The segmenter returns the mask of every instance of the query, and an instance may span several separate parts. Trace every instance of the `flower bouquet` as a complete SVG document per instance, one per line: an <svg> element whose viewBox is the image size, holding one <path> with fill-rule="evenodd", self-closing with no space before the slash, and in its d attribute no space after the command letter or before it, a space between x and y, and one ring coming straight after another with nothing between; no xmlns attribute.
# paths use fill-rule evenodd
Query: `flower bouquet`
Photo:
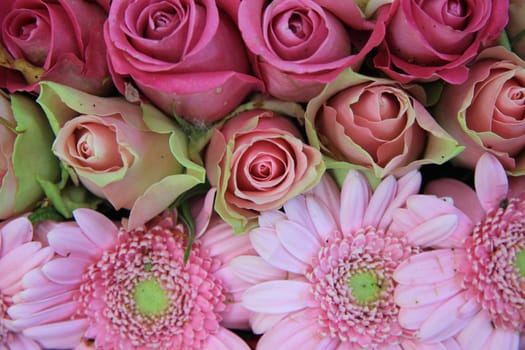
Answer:
<svg viewBox="0 0 525 350"><path fill-rule="evenodd" d="M0 8L0 350L76 349L127 350L170 349L247 350L251 349L380 350L525 350L525 0L132 0L2 0Z"/></svg>

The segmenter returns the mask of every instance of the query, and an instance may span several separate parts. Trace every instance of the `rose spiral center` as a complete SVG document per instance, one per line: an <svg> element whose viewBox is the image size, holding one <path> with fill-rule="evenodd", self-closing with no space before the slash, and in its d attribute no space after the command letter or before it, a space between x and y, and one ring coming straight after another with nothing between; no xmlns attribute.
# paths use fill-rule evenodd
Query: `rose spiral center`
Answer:
<svg viewBox="0 0 525 350"><path fill-rule="evenodd" d="M466 8L462 0L451 0L447 2L447 12L452 15L454 16L461 17L465 16L466 12Z"/></svg>

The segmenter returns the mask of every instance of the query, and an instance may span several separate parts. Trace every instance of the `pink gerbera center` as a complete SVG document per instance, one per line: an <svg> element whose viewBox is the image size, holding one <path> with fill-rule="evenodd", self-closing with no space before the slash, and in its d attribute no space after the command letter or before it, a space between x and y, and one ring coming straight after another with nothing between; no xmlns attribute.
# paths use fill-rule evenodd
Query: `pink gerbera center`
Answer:
<svg viewBox="0 0 525 350"><path fill-rule="evenodd" d="M141 347L160 349L201 349L208 336L218 331L220 319L219 313L225 309L223 287L221 282L213 274L219 263L203 252L198 243L194 244L189 259L185 265L183 258L186 245L184 235L179 232L157 226L150 230L120 231L119 236L119 243L112 249L104 253L100 260L89 267L83 278L80 299L84 306L84 311L97 330L95 344L112 348L126 348Z"/></svg>
<svg viewBox="0 0 525 350"><path fill-rule="evenodd" d="M311 271L307 275L313 286L314 296L319 305L319 322L324 336L330 336L344 342L354 343L364 348L398 344L403 331L397 320L398 308L393 300L394 284L392 277L394 271L401 262L414 251L404 239L369 226L359 230L349 237L337 233L334 238L324 245L313 262Z"/></svg>
<svg viewBox="0 0 525 350"><path fill-rule="evenodd" d="M466 241L468 257L472 265L472 272L466 276L465 285L471 288L484 309L490 313L494 326L519 331L524 330L525 318L525 193L520 196L503 200L500 206L488 212L484 221L477 224L472 235Z"/></svg>

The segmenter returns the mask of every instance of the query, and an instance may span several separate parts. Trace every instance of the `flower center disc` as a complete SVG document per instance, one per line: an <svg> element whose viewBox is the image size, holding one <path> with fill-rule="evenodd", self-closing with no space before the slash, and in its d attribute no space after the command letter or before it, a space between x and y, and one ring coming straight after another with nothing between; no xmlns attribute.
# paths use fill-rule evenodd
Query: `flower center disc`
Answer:
<svg viewBox="0 0 525 350"><path fill-rule="evenodd" d="M521 276L525 277L525 250L521 250L516 256L515 264Z"/></svg>
<svg viewBox="0 0 525 350"><path fill-rule="evenodd" d="M166 292L155 279L147 279L137 284L133 291L133 297L137 310L142 314L148 316L156 316L162 314L169 306L169 299Z"/></svg>
<svg viewBox="0 0 525 350"><path fill-rule="evenodd" d="M351 289L351 292L353 296L359 303L363 304L367 304L375 301L379 298L381 290L381 283L378 277L374 272L365 270L361 272L356 273L350 276L348 280L348 284Z"/></svg>

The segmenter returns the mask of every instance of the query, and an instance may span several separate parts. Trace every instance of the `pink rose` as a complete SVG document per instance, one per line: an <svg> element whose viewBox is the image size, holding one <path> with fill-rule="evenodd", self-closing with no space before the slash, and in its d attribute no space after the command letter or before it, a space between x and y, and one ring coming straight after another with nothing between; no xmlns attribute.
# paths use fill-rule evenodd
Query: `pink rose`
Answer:
<svg viewBox="0 0 525 350"><path fill-rule="evenodd" d="M221 129L215 129L207 149L205 161L208 179L211 185L218 189L214 208L224 220L233 226L235 232L240 233L255 225L260 211L280 208L284 202L313 187L319 180L324 170L324 165L320 152L304 143L298 130L291 121L283 115L269 110L256 109L239 113L225 123Z"/></svg>
<svg viewBox="0 0 525 350"><path fill-rule="evenodd" d="M267 93L279 99L300 102L306 102L321 91L325 83L331 81L344 69L348 67L357 68L368 53L383 40L385 33L384 23L389 13L390 5L382 6L366 12L373 18L368 19L363 12L354 1L326 0L321 1L307 0L279 0L268 2L261 0L241 1L238 15L239 27L248 48L254 56L254 68L257 74L265 83Z"/></svg>
<svg viewBox="0 0 525 350"><path fill-rule="evenodd" d="M395 80L405 83L411 81L431 81L442 79L453 84L460 84L467 78L468 72L466 64L474 58L482 48L495 44L506 24L508 19L508 0L461 1L435 0L401 0L394 3L397 8L394 15L387 25L387 33L385 39L373 61L376 68L380 69Z"/></svg>
<svg viewBox="0 0 525 350"><path fill-rule="evenodd" d="M446 86L434 112L438 122L466 148L455 160L463 166L473 169L477 161L483 153L488 152L496 156L507 171L513 175L525 175L525 62L516 55L499 46L483 50L473 64L468 78L463 84Z"/></svg>
<svg viewBox="0 0 525 350"><path fill-rule="evenodd" d="M394 81L364 76L348 70L343 73L335 80L327 85L323 92L308 103L306 111L306 128L309 141L331 159L327 164L327 168L340 168L344 170L353 167L363 171L376 182L389 174L402 175L424 164L435 163L441 164L450 159L459 152L457 144L435 121L422 104L425 99L424 91L418 86L402 86Z"/></svg>
<svg viewBox="0 0 525 350"><path fill-rule="evenodd" d="M106 61L106 49L103 36L103 24L106 18L104 10L97 4L82 0L60 0L51 2L42 0L3 0L0 4L0 20L2 31L1 41L6 50L0 53L0 61L4 62L0 71L0 86L12 91L37 91L39 80L55 81L93 94L102 95L110 93L113 88Z"/></svg>
<svg viewBox="0 0 525 350"><path fill-rule="evenodd" d="M111 5L105 29L105 37L109 52L109 59L113 77L119 90L129 98L136 94L135 86L144 95L168 114L174 113L193 122L212 122L220 119L239 105L250 92L259 87L260 81L249 74L250 68L244 45L236 27L231 18L217 6L214 0L191 1L187 0L179 0L156 2L141 0L130 2L126 0L114 0Z"/></svg>
<svg viewBox="0 0 525 350"><path fill-rule="evenodd" d="M168 207L179 195L205 179L204 169L189 160L186 137L173 121L151 106L147 105L137 106L120 97L110 98L95 97L63 85L47 82L41 84L41 94L38 100L43 107L57 135L52 148L57 157L71 169L85 187L94 194L110 202L115 209L130 209L128 228L138 227Z"/></svg>

